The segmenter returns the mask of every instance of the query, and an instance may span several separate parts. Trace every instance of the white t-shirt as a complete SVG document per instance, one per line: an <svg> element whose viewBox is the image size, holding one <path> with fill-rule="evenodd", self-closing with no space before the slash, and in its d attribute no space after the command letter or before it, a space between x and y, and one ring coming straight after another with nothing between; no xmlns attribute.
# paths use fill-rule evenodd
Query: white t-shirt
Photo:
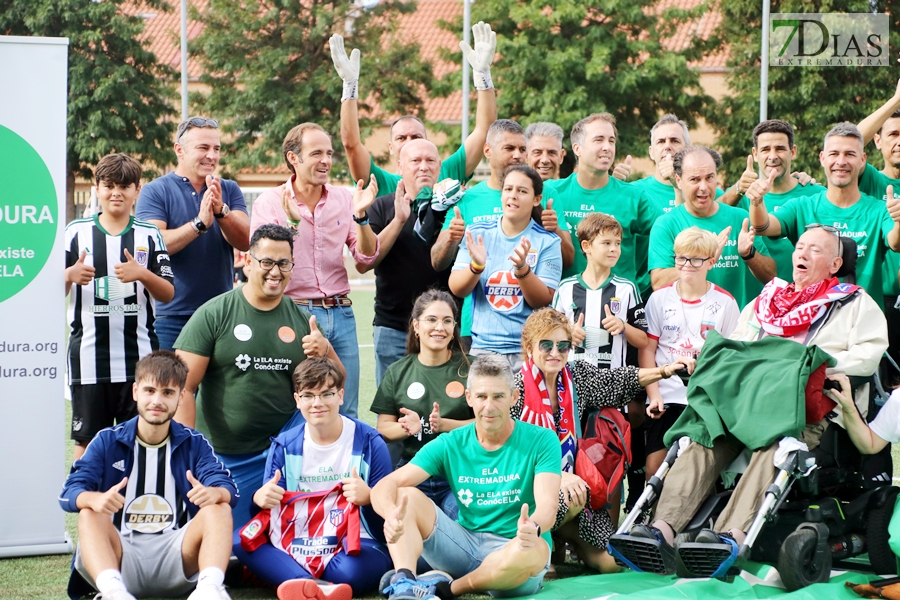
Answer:
<svg viewBox="0 0 900 600"><path fill-rule="evenodd" d="M656 362L657 366L671 363L682 357L696 357L704 344L707 332L713 328L725 337L729 337L736 327L740 311L735 299L725 290L711 283L707 292L702 298L692 301L683 301L676 290L676 282L654 292L647 302L645 311L648 325L648 337L657 340ZM665 404L687 404L686 387L678 376L658 381L660 393Z"/></svg>
<svg viewBox="0 0 900 600"><path fill-rule="evenodd" d="M891 443L895 443L900 442L900 388L893 391L885 404L881 408L877 416L869 425L872 431L881 438Z"/></svg>
<svg viewBox="0 0 900 600"><path fill-rule="evenodd" d="M300 477L298 479L300 491L308 491L317 492L331 489L343 479L351 477L352 459L352 449L355 432L355 422L342 415L343 429L339 438L331 444L325 446L315 443L311 438L309 425L304 429L303 452L303 459Z"/></svg>

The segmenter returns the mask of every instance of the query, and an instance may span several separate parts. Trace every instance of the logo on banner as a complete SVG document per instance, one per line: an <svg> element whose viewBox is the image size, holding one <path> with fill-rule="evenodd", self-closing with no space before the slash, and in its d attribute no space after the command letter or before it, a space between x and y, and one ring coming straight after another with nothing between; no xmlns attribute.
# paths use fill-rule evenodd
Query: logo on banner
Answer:
<svg viewBox="0 0 900 600"><path fill-rule="evenodd" d="M340 526L344 521L344 509L331 509L329 515L329 522L336 528Z"/></svg>
<svg viewBox="0 0 900 600"><path fill-rule="evenodd" d="M769 66L805 67L889 66L888 38L890 23L888 14L856 13L772 13L770 19Z"/></svg>
<svg viewBox="0 0 900 600"><path fill-rule="evenodd" d="M507 312L517 307L523 300L523 295L520 287L518 281L512 273L508 271L497 271L490 276L487 283L485 293L487 301L493 309L502 312Z"/></svg>

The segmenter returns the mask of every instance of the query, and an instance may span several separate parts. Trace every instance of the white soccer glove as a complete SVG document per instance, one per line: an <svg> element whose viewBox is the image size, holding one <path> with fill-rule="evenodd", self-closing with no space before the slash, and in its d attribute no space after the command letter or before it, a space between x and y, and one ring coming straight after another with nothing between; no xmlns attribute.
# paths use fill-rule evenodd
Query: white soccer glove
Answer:
<svg viewBox="0 0 900 600"><path fill-rule="evenodd" d="M492 31L490 25L480 22L472 27L474 44L474 50L464 41L459 41L459 46L473 70L474 83L476 90L482 91L494 88L491 77L490 69L496 49L496 33Z"/></svg>
<svg viewBox="0 0 900 600"><path fill-rule="evenodd" d="M341 78L343 82L343 89L341 102L358 99L358 84L360 68L360 53L358 49L354 49L351 53L349 59L345 50L343 37L335 33L329 41L333 63L338 74Z"/></svg>

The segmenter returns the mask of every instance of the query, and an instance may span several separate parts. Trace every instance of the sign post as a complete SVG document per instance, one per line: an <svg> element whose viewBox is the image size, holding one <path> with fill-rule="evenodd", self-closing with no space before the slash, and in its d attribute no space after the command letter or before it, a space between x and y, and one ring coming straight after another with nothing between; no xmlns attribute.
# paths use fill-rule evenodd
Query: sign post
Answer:
<svg viewBox="0 0 900 600"><path fill-rule="evenodd" d="M3 434L0 438L0 515L0 558L71 552L72 544L66 533L64 514L56 501L65 475L65 421L63 408L65 379L64 259L67 71L68 40L58 38L0 37L0 77L8 91L0 96L0 403L4 416Z"/></svg>

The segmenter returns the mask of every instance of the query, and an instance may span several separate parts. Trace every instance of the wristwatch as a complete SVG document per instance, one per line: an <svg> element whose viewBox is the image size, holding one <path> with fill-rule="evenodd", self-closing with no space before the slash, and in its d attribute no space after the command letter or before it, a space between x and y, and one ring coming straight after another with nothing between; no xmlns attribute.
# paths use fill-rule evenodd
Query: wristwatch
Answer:
<svg viewBox="0 0 900 600"><path fill-rule="evenodd" d="M539 538L541 536L542 530L540 525L536 522L532 520L532 522L535 526L537 531L536 530L536 534Z"/></svg>
<svg viewBox="0 0 900 600"><path fill-rule="evenodd" d="M756 251L755 246L751 246L751 250L747 256L741 256L742 259L746 261L751 259L756 255Z"/></svg>
<svg viewBox="0 0 900 600"><path fill-rule="evenodd" d="M230 213L230 209L227 204L223 204L222 211L219 213L214 214L215 219L220 219L224 218Z"/></svg>
<svg viewBox="0 0 900 600"><path fill-rule="evenodd" d="M195 232L199 235L206 233L208 229L205 223L201 220L199 216L196 216L190 223Z"/></svg>

